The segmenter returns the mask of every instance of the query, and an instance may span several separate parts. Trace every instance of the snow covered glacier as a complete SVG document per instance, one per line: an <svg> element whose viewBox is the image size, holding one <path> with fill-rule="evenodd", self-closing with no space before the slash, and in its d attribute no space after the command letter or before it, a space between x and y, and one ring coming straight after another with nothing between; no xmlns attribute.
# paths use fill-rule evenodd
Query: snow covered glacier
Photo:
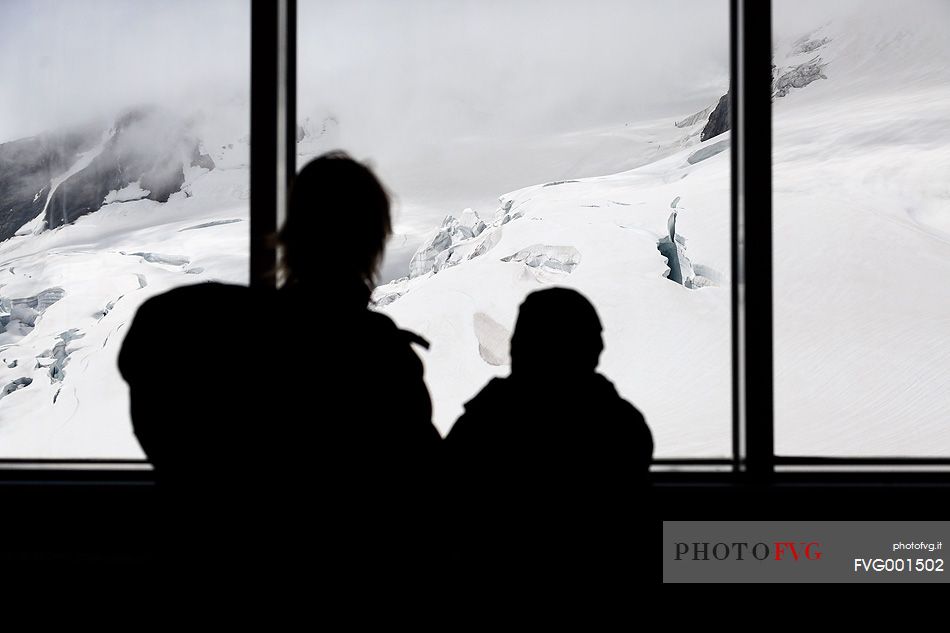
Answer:
<svg viewBox="0 0 950 633"><path fill-rule="evenodd" d="M64 143L57 135L20 141L15 153L0 153L25 169L17 183L38 182L35 194L23 196L8 184L1 191L6 201L23 199L4 215L20 212L21 229L12 226L0 245L0 458L137 458L143 456L130 428L127 390L115 364L125 329L139 305L151 296L179 285L211 280L248 283L248 148L246 136L231 134L231 125L202 127L201 144L178 122L161 121L167 115L137 113L95 130L84 130L77 141ZM187 388L189 365L213 361L213 344L198 358L180 358L181 375L169 377L169 397ZM205 315L183 314L170 328L187 328L190 321ZM33 162L23 158L25 151L39 159ZM63 154L56 160L48 160L50 152ZM210 155L197 150L206 146Z"/></svg>
<svg viewBox="0 0 950 633"><path fill-rule="evenodd" d="M573 287L591 298L604 323L605 350L600 367L624 395L641 407L652 424L659 449L678 454L725 455L729 447L731 377L729 260L730 256L729 205L729 151L723 151L695 163L689 158L726 139L720 138L673 152L665 158L617 175L541 184L503 195L497 212L483 219L471 211L447 220L415 256L411 275L376 289L380 309L433 343L423 355L438 427L446 433L466 402L492 377L507 374L508 341L521 300L531 291L550 285ZM677 232L685 238L691 260L720 282L695 290L668 280L669 268L657 245L666 234L671 203L678 196L684 209L678 215ZM551 367L551 389L557 389L557 367Z"/></svg>
<svg viewBox="0 0 950 633"><path fill-rule="evenodd" d="M950 273L950 38L946 37L950 4L923 0L903 5L890 3L828 23L805 35L793 34L776 42L776 67L820 65L822 76L776 100L773 105L775 386L776 450L782 454L950 456L950 287L945 281Z"/></svg>
<svg viewBox="0 0 950 633"><path fill-rule="evenodd" d="M948 455L950 449L950 340L948 336L950 253L950 117L945 116L950 97L950 47L940 29L946 22L880 5L873 11L860 11L775 42L773 83L774 115L774 250L776 451L786 455ZM657 438L657 456L725 456L729 451L731 369L729 351L729 134L719 134L698 145L690 133L673 153L637 168L612 175L539 184L501 196L498 209L481 217L469 212L448 218L415 255L410 275L376 289L380 309L434 343L424 357L438 427L446 433L466 402L493 376L507 374L507 345L519 302L531 291L550 285L572 286L592 299L604 321L606 346L601 367L623 394L643 410ZM667 222L675 198L684 209L677 213L676 228L700 284L672 284L662 240L672 247ZM677 125L702 127L703 117L685 116ZM557 389L557 367L551 367L551 389ZM948 7L931 7L948 19Z"/></svg>
<svg viewBox="0 0 950 633"><path fill-rule="evenodd" d="M782 454L887 455L950 454L950 336L950 295L943 280L950 277L950 117L950 51L936 21L894 10L860 12L776 39L774 55L774 240L777 451ZM709 87L708 100L695 111L588 132L609 141L590 153L576 130L564 144L604 168L552 179L500 195L496 208L451 209L405 264L404 276L375 289L376 307L432 342L422 353L439 429L446 433L468 399L490 379L508 372L508 342L520 301L533 290L554 284L576 288L591 299L602 317L606 347L600 368L644 413L654 432L658 456L726 457L731 444L729 132L699 139L727 86ZM94 178L85 191L95 193L96 209L70 208L60 223L46 213L70 205L54 191L114 149L117 124L63 139L63 152L48 161L49 173L18 176L17 203L0 217L0 399L0 457L141 457L127 420L127 393L114 365L124 330L142 300L174 286L209 279L247 281L248 213L247 130L231 124L180 130L166 153L180 167L155 170L150 158L103 193ZM347 119L319 115L298 130L302 159L329 148ZM189 364L213 361L213 347L181 360L182 376L170 377L170 396L186 381ZM183 327L204 315L187 314L169 327ZM557 389L558 367L550 367L550 389Z"/></svg>

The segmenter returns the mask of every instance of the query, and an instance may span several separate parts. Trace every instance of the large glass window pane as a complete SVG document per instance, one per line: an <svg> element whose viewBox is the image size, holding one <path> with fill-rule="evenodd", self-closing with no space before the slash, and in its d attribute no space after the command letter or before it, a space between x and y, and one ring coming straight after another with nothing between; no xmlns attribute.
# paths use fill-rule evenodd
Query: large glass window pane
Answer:
<svg viewBox="0 0 950 633"><path fill-rule="evenodd" d="M661 457L728 457L731 442L729 137L725 95L729 86L728 2L701 0L667 5L650 1L468 1L304 0L298 7L298 165L336 147L371 163L396 198L395 227L374 296L378 308L432 343L422 355L438 428L446 434L466 403L492 377L509 373L508 345L519 304L530 291L553 285L576 288L594 302L604 324L606 348L599 369L645 414ZM557 388L559 367L550 367L552 390Z"/></svg>
<svg viewBox="0 0 950 633"><path fill-rule="evenodd" d="M836 2L777 0L773 3L774 251L776 452L781 455L859 456L950 456L950 276L950 37L950 3L939 0Z"/></svg>
<svg viewBox="0 0 950 633"><path fill-rule="evenodd" d="M128 324L144 299L176 286L211 280L248 282L249 2L245 0L151 0L7 0L0 4L0 69L4 93L0 103L0 458L142 458L130 426L127 390L115 363ZM214 341L200 358L181 358L181 375L168 376L168 397L187 397L189 363L212 361ZM201 314L183 314L169 328L185 328Z"/></svg>

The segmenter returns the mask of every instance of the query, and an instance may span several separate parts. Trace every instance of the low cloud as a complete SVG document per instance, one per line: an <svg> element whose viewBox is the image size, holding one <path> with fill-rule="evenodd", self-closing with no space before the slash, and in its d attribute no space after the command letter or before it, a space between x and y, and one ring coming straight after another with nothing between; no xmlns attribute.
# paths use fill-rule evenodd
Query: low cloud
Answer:
<svg viewBox="0 0 950 633"><path fill-rule="evenodd" d="M250 17L248 0L162 0L4 0L0 5L0 74L3 78L4 97L0 101L0 142L98 118L110 118L133 105L161 105L187 112L217 100L247 99L249 92Z"/></svg>

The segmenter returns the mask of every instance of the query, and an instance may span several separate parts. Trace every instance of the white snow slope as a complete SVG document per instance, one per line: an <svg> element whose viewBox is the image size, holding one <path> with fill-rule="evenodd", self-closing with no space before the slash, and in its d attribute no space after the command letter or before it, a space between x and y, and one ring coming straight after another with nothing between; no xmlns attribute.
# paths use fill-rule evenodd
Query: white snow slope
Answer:
<svg viewBox="0 0 950 633"><path fill-rule="evenodd" d="M693 165L687 159L704 147L728 145L727 134L648 165L621 174L531 187L502 196L498 216L476 237L455 247L464 251L460 264L380 287L375 295L383 302L385 294L406 293L381 308L402 326L418 332L433 344L423 355L438 428L446 433L466 402L492 377L505 374L508 341L520 302L530 292L549 285L572 287L586 295L597 308L604 325L605 350L600 367L624 395L637 404L652 422L658 447L674 448L680 454L725 454L729 446L730 409L729 210L729 151L724 151ZM666 261L657 249L657 241L665 235L671 200L682 195L676 233L684 235L691 260L721 274L723 285L691 290L665 279ZM480 255L464 260L484 243ZM552 377L551 390L557 389L557 379Z"/></svg>
<svg viewBox="0 0 950 633"><path fill-rule="evenodd" d="M836 19L802 40L800 32L777 42L775 62L792 87L774 105L776 444L779 453L843 455L950 454L950 291L945 280L950 278L950 45L941 32L950 4L918 2L929 14L898 6ZM595 303L606 330L601 369L643 413L654 431L658 456L728 456L731 440L729 157L727 134L696 145L699 123L687 130L673 127L692 113L673 111L655 136L662 148L645 147L633 160L655 151L653 161L630 170L631 154L577 158L623 172L587 179L553 172L547 181L503 195L496 213L461 213L446 225L447 248L422 261L416 275L378 288L379 308L433 343L423 357L439 430L446 434L468 400L493 376L507 374L507 342L521 301L530 291L554 284L578 289ZM246 283L248 247L246 137L235 145L236 136L204 142L227 150L214 154L215 170L190 169L184 189L164 204L128 198L136 192L116 192L110 204L70 225L33 235L32 225L0 247L0 316L19 324L0 334L0 457L140 457L129 423L127 391L114 366L124 328L145 298L174 286L209 279ZM677 236L683 236L694 271L714 284L691 289L670 281L656 242L666 235L671 202L678 197ZM169 327L184 327L205 315L185 314ZM12 301L37 297L36 312ZM182 359L182 381L195 359ZM800 88L796 72L815 80Z"/></svg>
<svg viewBox="0 0 950 633"><path fill-rule="evenodd" d="M111 203L69 225L34 235L27 231L0 244L0 295L7 299L30 298L52 288L63 295L36 319L34 329L0 333L0 388L28 378L31 382L0 397L0 458L143 458L131 429L128 413L128 390L115 365L125 330L139 305L149 297L176 286L210 280L248 283L248 196L247 145L214 156L218 166L210 171L195 167L187 169L184 188L162 204L145 199ZM173 398L179 381L187 382L188 366L200 359L181 358L181 375L169 377L169 395ZM170 328L188 328L191 321L207 317L200 314L183 314ZM65 362L55 362L65 352Z"/></svg>
<svg viewBox="0 0 950 633"><path fill-rule="evenodd" d="M896 7L862 12L824 25L819 31L777 42L775 62L781 75L802 65L819 64L823 76L776 99L774 124L776 389L777 451L782 454L863 455L948 455L950 446L950 294L945 280L950 277L950 122L950 53L939 29L948 23ZM453 251L432 260L436 270L378 288L380 309L430 340L433 348L423 354L438 427L446 433L466 402L493 376L507 374L507 344L519 304L529 292L552 284L575 288L593 300L604 322L606 347L600 368L644 413L656 438L656 456L726 456L730 445L729 152L714 153L728 137L724 135L645 166L609 176L519 190L501 197L502 206L476 238L451 226ZM676 232L687 238L687 256L721 285L691 290L665 279L665 261L656 248L676 196L681 196ZM946 9L933 3L929 8L945 15Z"/></svg>
<svg viewBox="0 0 950 633"><path fill-rule="evenodd" d="M776 65L822 56L825 78L774 102L774 221L775 377L776 451L781 454L860 455L950 455L950 265L950 37L950 3L919 1L859 12L844 22L832 22L809 36L813 40L827 38L831 41L809 54L786 56L794 48L792 38L777 43Z"/></svg>

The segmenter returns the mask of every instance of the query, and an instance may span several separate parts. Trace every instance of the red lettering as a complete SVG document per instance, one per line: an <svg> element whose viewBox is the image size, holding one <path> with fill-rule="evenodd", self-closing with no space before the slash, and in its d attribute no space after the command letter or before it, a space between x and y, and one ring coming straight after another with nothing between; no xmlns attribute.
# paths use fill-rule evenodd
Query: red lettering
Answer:
<svg viewBox="0 0 950 633"><path fill-rule="evenodd" d="M790 551L794 561L796 561L800 558L793 542L775 542L775 560L780 561L785 553L786 548Z"/></svg>

